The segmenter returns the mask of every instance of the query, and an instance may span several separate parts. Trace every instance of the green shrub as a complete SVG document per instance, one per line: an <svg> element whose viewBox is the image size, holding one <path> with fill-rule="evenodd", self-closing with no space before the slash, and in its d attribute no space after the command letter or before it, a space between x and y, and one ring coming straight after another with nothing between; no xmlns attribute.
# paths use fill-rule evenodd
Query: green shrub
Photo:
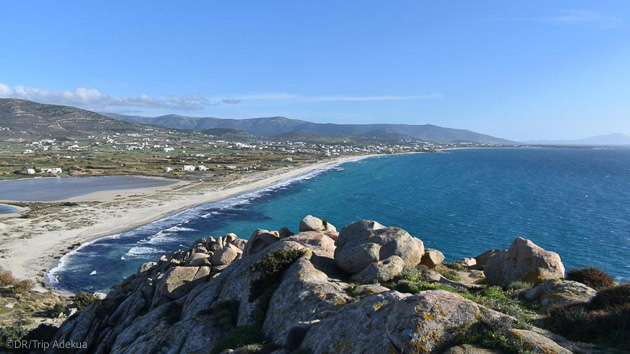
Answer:
<svg viewBox="0 0 630 354"><path fill-rule="evenodd" d="M457 271L448 267L444 265L438 265L433 269L445 278L454 281L458 282L462 280L461 279Z"/></svg>
<svg viewBox="0 0 630 354"><path fill-rule="evenodd" d="M519 281L515 281L515 282L510 283L507 288L509 292L510 291L513 292L519 290L529 289L533 287L535 285L532 283Z"/></svg>
<svg viewBox="0 0 630 354"><path fill-rule="evenodd" d="M516 318L518 327L520 328L527 329L531 327L529 323L535 318L538 317L534 312L526 308L518 301L510 297L508 293L504 292L500 287L489 287L478 290L472 290L470 295L462 294L465 298L500 312Z"/></svg>
<svg viewBox="0 0 630 354"><path fill-rule="evenodd" d="M13 295L20 295L25 294L31 291L35 285L35 283L31 280L23 280L15 282L9 289L9 292Z"/></svg>
<svg viewBox="0 0 630 354"><path fill-rule="evenodd" d="M462 271L463 269L462 265L458 263L452 262L454 263L445 263L444 265L449 268L456 271Z"/></svg>
<svg viewBox="0 0 630 354"><path fill-rule="evenodd" d="M599 291L593 299L589 303L589 310L603 310L608 311L628 307L630 306L630 283L627 283L611 288Z"/></svg>
<svg viewBox="0 0 630 354"><path fill-rule="evenodd" d="M73 296L73 301L76 302L77 306L77 310L80 311L86 308L90 303L94 302L99 301L99 298L91 294L82 291Z"/></svg>
<svg viewBox="0 0 630 354"><path fill-rule="evenodd" d="M275 289L279 283L284 272L288 267L296 261L304 254L304 250L290 249L280 249L282 250L277 250L263 256L262 259L251 267L251 272L260 272L261 276L257 279L253 280L250 286L249 302L252 302L261 296L270 289Z"/></svg>
<svg viewBox="0 0 630 354"><path fill-rule="evenodd" d="M585 267L587 268L582 268L570 270L567 274L566 279L579 282L599 291L608 288L615 286L615 282L613 278L608 274L595 267Z"/></svg>
<svg viewBox="0 0 630 354"><path fill-rule="evenodd" d="M416 282L404 280L400 280L393 288L394 290L405 293L409 293L414 294L421 291L430 290L443 290L456 293L460 293L457 290L447 285L435 283L431 283L423 281Z"/></svg>
<svg viewBox="0 0 630 354"><path fill-rule="evenodd" d="M9 326L4 327L0 327L0 349L6 347L6 343L10 341L15 341L20 340L28 334L28 330L25 326L25 323L21 322L17 322Z"/></svg>
<svg viewBox="0 0 630 354"><path fill-rule="evenodd" d="M16 279L15 279L10 271L0 271L0 286L8 286L13 285L16 281Z"/></svg>
<svg viewBox="0 0 630 354"><path fill-rule="evenodd" d="M457 344L474 344L489 349L496 349L507 354L517 354L530 353L531 351L523 345L521 341L516 338L512 338L505 335L503 331L496 330L491 328L481 327L481 328L472 329L469 332L459 336L455 339Z"/></svg>
<svg viewBox="0 0 630 354"><path fill-rule="evenodd" d="M260 328L252 326L240 326L234 328L217 341L211 351L212 354L217 354L227 349L234 349L245 346L258 344L262 345L265 341L265 338Z"/></svg>
<svg viewBox="0 0 630 354"><path fill-rule="evenodd" d="M551 330L573 340L583 341L630 351L630 282L618 286L600 291L588 304L575 304L555 307L549 310L549 315L544 324Z"/></svg>

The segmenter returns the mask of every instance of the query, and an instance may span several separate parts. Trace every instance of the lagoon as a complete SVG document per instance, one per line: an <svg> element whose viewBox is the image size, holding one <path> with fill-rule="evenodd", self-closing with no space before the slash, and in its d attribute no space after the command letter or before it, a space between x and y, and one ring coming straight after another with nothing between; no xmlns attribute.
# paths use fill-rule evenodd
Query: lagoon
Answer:
<svg viewBox="0 0 630 354"><path fill-rule="evenodd" d="M106 176L104 177L84 177L54 178L39 178L3 181L0 182L0 200L9 201L42 202L48 202L65 200L97 192L116 190L123 190L149 188L165 186L176 183L176 181L160 178L155 178L135 176Z"/></svg>

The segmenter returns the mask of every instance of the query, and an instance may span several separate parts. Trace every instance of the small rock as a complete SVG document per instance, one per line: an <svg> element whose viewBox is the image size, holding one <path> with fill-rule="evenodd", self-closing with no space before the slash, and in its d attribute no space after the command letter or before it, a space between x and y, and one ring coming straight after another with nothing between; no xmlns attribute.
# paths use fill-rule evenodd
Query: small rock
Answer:
<svg viewBox="0 0 630 354"><path fill-rule="evenodd" d="M287 227L282 227L282 228L278 230L280 238L283 239L294 235L294 233L290 231Z"/></svg>
<svg viewBox="0 0 630 354"><path fill-rule="evenodd" d="M215 252L211 258L212 264L217 265L226 265L231 263L239 257L243 252L237 247L231 244L227 244L224 248Z"/></svg>
<svg viewBox="0 0 630 354"><path fill-rule="evenodd" d="M485 267L490 258L491 258L497 254L502 251L496 249L492 249L492 250L487 251L475 257L476 263L475 268L481 270Z"/></svg>
<svg viewBox="0 0 630 354"><path fill-rule="evenodd" d="M156 262L145 262L138 268L137 273L138 274L145 272L157 266L159 264ZM161 258L160 261L162 260Z"/></svg>
<svg viewBox="0 0 630 354"><path fill-rule="evenodd" d="M456 263L461 265L465 267L472 267L476 265L476 259L474 258L465 258L458 260Z"/></svg>
<svg viewBox="0 0 630 354"><path fill-rule="evenodd" d="M431 269L440 264L445 260L445 257L443 253L437 250L433 249L425 249L424 255L423 255L421 260L421 264L426 266Z"/></svg>
<svg viewBox="0 0 630 354"><path fill-rule="evenodd" d="M315 217L311 215L307 215L301 220L299 228L299 232L314 231L320 231L324 232L325 231L336 232L336 228L331 224L324 220L320 218Z"/></svg>

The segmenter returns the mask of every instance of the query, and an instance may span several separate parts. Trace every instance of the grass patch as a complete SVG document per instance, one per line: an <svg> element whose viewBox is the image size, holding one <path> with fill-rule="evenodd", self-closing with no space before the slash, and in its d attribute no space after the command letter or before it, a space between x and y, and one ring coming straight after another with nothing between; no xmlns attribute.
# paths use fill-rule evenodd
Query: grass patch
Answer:
<svg viewBox="0 0 630 354"><path fill-rule="evenodd" d="M615 286L615 282L613 278L608 274L595 267L585 267L587 268L582 268L570 270L567 274L566 279L579 282L599 291L605 289Z"/></svg>
<svg viewBox="0 0 630 354"><path fill-rule="evenodd" d="M506 292L498 287L491 287L478 290L474 290L469 293L461 293L463 297L489 308L513 317L517 320L517 327L523 329L528 329L531 327L530 323L534 320L539 318L539 315L528 309L520 302L510 297L510 292Z"/></svg>
<svg viewBox="0 0 630 354"><path fill-rule="evenodd" d="M459 275L457 270L451 268L444 265L438 265L433 269L445 278L449 280L458 282L462 280L461 279ZM461 265L460 268L461 270Z"/></svg>
<svg viewBox="0 0 630 354"><path fill-rule="evenodd" d="M516 281L511 283L510 283L507 288L508 291L513 292L515 291L529 289L533 287L535 285L532 283L520 281Z"/></svg>
<svg viewBox="0 0 630 354"><path fill-rule="evenodd" d="M495 349L507 354L517 354L530 353L532 352L519 341L512 338L508 338L503 332L487 328L481 328L472 330L456 338L457 345L468 344L474 344L489 349Z"/></svg>

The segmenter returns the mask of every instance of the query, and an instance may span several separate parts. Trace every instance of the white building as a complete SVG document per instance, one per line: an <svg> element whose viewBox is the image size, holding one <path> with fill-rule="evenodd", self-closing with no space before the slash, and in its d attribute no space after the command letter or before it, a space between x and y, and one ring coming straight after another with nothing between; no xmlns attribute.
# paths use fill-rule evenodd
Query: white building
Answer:
<svg viewBox="0 0 630 354"><path fill-rule="evenodd" d="M32 154L33 152L33 150L27 149L25 150L23 150L23 154Z"/></svg>
<svg viewBox="0 0 630 354"><path fill-rule="evenodd" d="M55 174L62 173L62 169L60 168L43 168L39 170L41 171L39 172L44 173L50 173Z"/></svg>
<svg viewBox="0 0 630 354"><path fill-rule="evenodd" d="M174 148L170 147L166 147L162 150L165 152L169 152L174 151Z"/></svg>
<svg viewBox="0 0 630 354"><path fill-rule="evenodd" d="M192 172L195 171L195 167L192 165L185 165L182 167L182 171L188 172Z"/></svg>
<svg viewBox="0 0 630 354"><path fill-rule="evenodd" d="M170 167L165 167L164 170L165 173L169 173L173 172L173 169Z"/></svg>
<svg viewBox="0 0 630 354"><path fill-rule="evenodd" d="M36 170L31 168L27 168L25 171L27 175L28 174L31 175L36 173Z"/></svg>
<svg viewBox="0 0 630 354"><path fill-rule="evenodd" d="M200 165L196 168L200 171L207 171L208 169L207 167L203 165Z"/></svg>

